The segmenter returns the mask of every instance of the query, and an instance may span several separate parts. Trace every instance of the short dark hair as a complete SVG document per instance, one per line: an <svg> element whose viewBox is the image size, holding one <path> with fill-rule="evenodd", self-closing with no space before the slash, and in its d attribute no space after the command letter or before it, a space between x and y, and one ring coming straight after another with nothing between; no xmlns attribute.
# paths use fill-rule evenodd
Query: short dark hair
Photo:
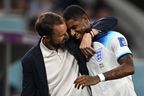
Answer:
<svg viewBox="0 0 144 96"><path fill-rule="evenodd" d="M64 11L63 16L65 19L67 21L71 19L78 19L84 15L89 16L87 14L81 6L77 5L71 5L67 7Z"/></svg>
<svg viewBox="0 0 144 96"><path fill-rule="evenodd" d="M65 22L63 18L64 17L62 17L59 15L55 13L51 12L48 12L41 14L38 18L35 24L35 28L38 33L41 37L45 35L49 36L50 35L52 34L53 30L53 26L56 25L63 24Z"/></svg>

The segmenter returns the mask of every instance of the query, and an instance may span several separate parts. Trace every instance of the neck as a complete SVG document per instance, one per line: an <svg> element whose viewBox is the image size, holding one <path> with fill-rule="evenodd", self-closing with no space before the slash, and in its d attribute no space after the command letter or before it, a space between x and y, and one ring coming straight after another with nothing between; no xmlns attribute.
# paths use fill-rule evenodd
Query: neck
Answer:
<svg viewBox="0 0 144 96"><path fill-rule="evenodd" d="M57 51L58 47L59 46L53 46L55 45L51 43L53 42L49 42L44 39L42 39L42 42L48 49Z"/></svg>

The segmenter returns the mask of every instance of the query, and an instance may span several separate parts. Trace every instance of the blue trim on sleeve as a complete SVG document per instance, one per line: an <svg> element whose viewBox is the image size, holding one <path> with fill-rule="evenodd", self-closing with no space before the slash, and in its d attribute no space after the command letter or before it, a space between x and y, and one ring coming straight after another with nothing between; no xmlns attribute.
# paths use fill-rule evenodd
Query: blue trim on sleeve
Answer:
<svg viewBox="0 0 144 96"><path fill-rule="evenodd" d="M133 54L130 52L126 52L122 54L118 56L117 55L117 60L123 56L127 54Z"/></svg>

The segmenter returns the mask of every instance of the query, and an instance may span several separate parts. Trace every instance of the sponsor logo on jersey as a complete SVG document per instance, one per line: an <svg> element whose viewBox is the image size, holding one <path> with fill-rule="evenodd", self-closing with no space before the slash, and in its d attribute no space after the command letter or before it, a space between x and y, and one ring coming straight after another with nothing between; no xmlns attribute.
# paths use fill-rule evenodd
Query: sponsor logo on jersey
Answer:
<svg viewBox="0 0 144 96"><path fill-rule="evenodd" d="M96 50L96 55L95 53L96 56L96 60L99 62L101 62L103 58L102 48L100 48Z"/></svg>
<svg viewBox="0 0 144 96"><path fill-rule="evenodd" d="M119 43L121 47L126 46L126 42L124 38L122 37L118 37Z"/></svg>

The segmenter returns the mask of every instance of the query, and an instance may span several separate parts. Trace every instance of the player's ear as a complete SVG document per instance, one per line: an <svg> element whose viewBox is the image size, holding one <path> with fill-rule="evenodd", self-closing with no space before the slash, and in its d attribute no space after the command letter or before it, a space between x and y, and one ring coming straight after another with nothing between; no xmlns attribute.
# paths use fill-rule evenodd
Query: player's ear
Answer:
<svg viewBox="0 0 144 96"><path fill-rule="evenodd" d="M88 19L87 15L83 15L82 18L82 22L86 23L87 25L89 23L89 19Z"/></svg>
<svg viewBox="0 0 144 96"><path fill-rule="evenodd" d="M44 40L49 41L50 41L50 38L48 36L44 35L43 38Z"/></svg>

